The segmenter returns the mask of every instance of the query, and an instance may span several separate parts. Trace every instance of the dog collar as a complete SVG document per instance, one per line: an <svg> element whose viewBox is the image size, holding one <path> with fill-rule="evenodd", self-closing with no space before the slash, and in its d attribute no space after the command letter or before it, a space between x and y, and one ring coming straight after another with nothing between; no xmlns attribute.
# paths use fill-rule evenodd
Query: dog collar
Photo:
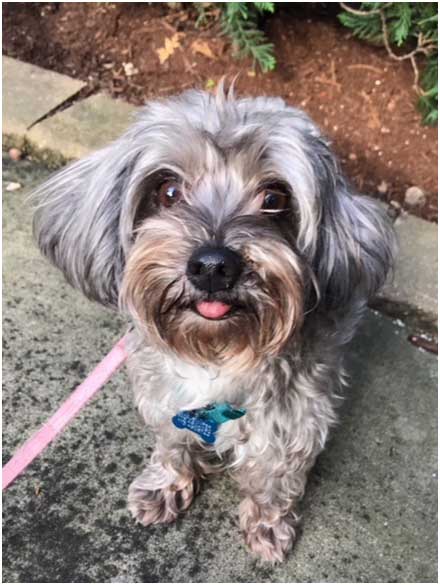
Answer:
<svg viewBox="0 0 440 585"><path fill-rule="evenodd" d="M210 444L214 443L216 439L216 433L220 425L231 420L238 419L246 414L246 410L233 408L229 403L221 403L217 404L209 404L203 408L186 411L182 411L176 414L172 419L173 424L180 429L187 429L197 434L206 442Z"/></svg>

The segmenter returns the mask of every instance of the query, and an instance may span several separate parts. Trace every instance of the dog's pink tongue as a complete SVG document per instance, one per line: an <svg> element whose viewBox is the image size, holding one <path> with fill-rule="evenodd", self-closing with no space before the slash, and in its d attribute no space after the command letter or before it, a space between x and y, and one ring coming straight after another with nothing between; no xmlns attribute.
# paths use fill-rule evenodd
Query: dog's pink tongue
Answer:
<svg viewBox="0 0 440 585"><path fill-rule="evenodd" d="M211 319L218 319L222 317L231 310L231 306L221 302L215 301L205 301L197 303L196 307L199 314L206 318Z"/></svg>

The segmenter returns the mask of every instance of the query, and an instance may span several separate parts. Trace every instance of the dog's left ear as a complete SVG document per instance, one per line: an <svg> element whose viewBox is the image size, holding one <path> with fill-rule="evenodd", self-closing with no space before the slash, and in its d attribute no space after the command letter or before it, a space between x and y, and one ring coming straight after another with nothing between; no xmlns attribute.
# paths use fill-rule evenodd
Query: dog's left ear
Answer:
<svg viewBox="0 0 440 585"><path fill-rule="evenodd" d="M69 283L90 298L108 306L117 307L119 284L124 264L124 248L121 235L120 217L135 162L135 156L127 138L123 136L107 147L69 166L52 177L35 192L33 198L36 204L34 219L34 235L41 250L64 274Z"/></svg>
<svg viewBox="0 0 440 585"><path fill-rule="evenodd" d="M384 284L388 274L392 268L396 250L396 239L391 223L385 212L376 201L364 196L353 194L348 187L343 177L337 170L336 162L327 156L322 162L326 169L321 174L322 183L320 220L318 224L317 245L314 264L322 306L329 308L340 308L355 300L368 302Z"/></svg>

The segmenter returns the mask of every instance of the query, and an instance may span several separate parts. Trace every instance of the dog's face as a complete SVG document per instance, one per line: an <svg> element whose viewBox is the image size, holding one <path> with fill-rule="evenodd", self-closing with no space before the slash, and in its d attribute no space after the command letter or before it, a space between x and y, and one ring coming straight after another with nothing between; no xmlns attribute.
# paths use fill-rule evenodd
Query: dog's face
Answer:
<svg viewBox="0 0 440 585"><path fill-rule="evenodd" d="M264 357L278 355L291 337L300 333L305 313L346 305L355 297L366 298L382 283L391 260L392 241L375 206L348 193L327 144L311 121L300 111L287 107L282 100L261 98L240 100L190 91L181 97L150 104L130 130L112 145L59 174L40 190L44 199L36 214L35 227L41 248L64 271L70 282L94 299L128 310L150 341L162 349L174 352L187 361L205 364L210 363L241 369L254 366Z"/></svg>
<svg viewBox="0 0 440 585"><path fill-rule="evenodd" d="M244 367L256 363L261 357L278 353L294 330L300 327L303 311L304 266L296 246L296 205L291 187L271 156L270 147L261 137L264 124L257 129L251 127L236 138L237 127L222 128L211 134L203 130L186 139L185 130L179 145L180 154L172 144L165 160L143 183L137 196L140 204L135 213L133 239L122 281L121 303L144 327L150 338L171 348L185 359L198 362L213 362Z"/></svg>

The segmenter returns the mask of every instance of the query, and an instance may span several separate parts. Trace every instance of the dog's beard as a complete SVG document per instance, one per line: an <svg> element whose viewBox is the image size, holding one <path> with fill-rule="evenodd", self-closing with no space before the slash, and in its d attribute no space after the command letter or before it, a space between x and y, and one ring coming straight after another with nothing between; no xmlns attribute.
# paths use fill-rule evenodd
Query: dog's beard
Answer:
<svg viewBox="0 0 440 585"><path fill-rule="evenodd" d="M176 217L164 219L158 217L146 221L141 229L128 259L121 290L120 303L130 313L149 341L166 351L171 351L186 361L202 365L212 365L236 372L257 367L264 358L278 355L291 337L301 327L303 311L303 291L300 266L297 256L280 237L273 238L257 234L243 236L232 232L227 243L239 250L245 261L245 269L239 283L232 291L209 294L192 287L186 276L187 261L195 244L193 235L189 237L186 225ZM207 299L224 302L232 307L223 319L216 320L206 319L196 311L196 304Z"/></svg>

